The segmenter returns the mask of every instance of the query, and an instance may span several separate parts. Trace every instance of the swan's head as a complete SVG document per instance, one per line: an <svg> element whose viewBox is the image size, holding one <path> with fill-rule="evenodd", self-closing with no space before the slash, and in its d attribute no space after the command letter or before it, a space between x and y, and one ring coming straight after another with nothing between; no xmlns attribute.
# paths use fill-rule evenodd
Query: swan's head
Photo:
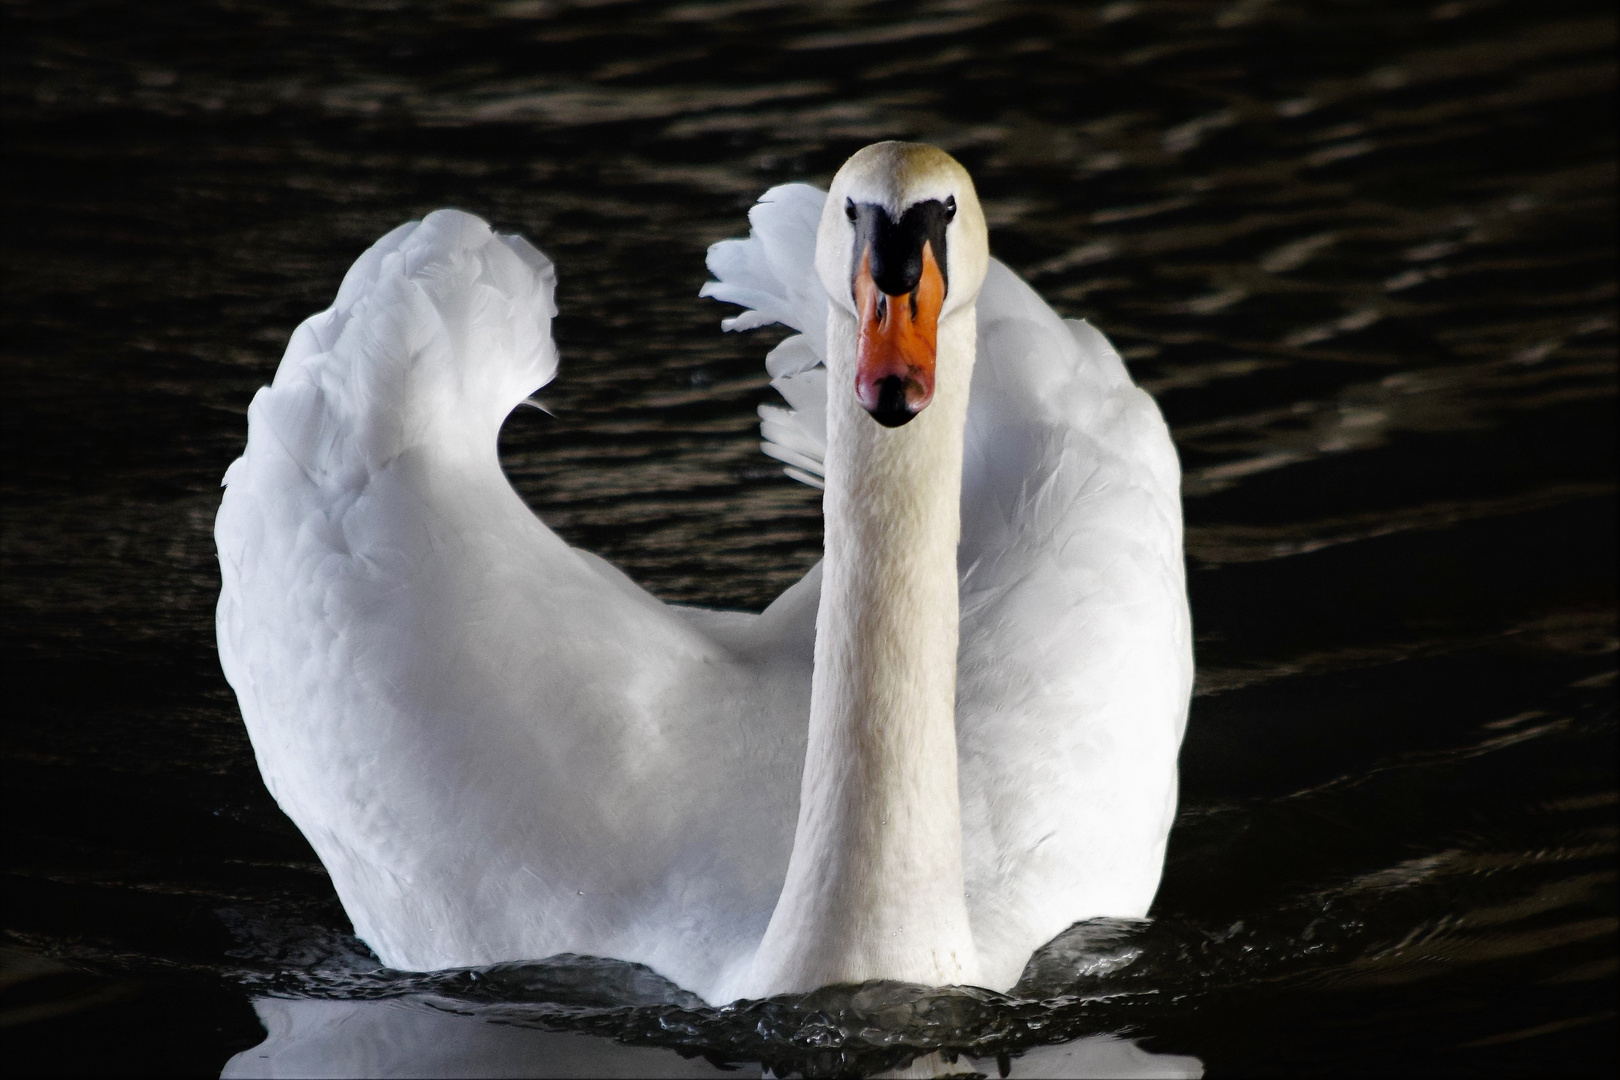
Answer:
<svg viewBox="0 0 1620 1080"><path fill-rule="evenodd" d="M934 394L939 323L975 302L988 265L987 229L971 178L963 167L944 151L920 143L882 142L863 148L848 160L834 178L818 229L816 269L832 301L856 316L857 330L855 393L861 404L879 423L892 428L907 423L928 405Z"/></svg>

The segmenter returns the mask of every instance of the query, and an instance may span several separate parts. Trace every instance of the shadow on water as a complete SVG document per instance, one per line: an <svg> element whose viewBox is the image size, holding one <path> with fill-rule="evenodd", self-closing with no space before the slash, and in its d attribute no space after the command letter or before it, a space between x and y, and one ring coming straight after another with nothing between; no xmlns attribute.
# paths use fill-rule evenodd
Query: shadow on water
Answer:
<svg viewBox="0 0 1620 1080"><path fill-rule="evenodd" d="M897 1068L917 1053L989 1076L1613 1072L1616 993L1615 14L1598 2L1183 0L1101 3L691 3L277 4L150 5L6 5L4 399L0 615L8 656L0 1018L8 1059L55 1071L267 1075L700 1075L726 1067L825 1076ZM874 985L713 1010L637 966L579 958L416 976L385 970L354 938L316 858L265 792L212 646L216 485L245 438L245 408L300 319L328 303L345 268L378 234L440 205L459 205L536 241L559 265L561 378L502 432L502 458L517 490L570 542L607 556L665 600L757 610L820 556L819 500L756 451L770 334L720 336L715 307L696 300L705 245L743 231L746 206L771 183L825 180L850 151L885 136L928 139L954 152L978 178L997 252L1064 314L1102 327L1164 408L1186 468L1187 544L1200 673L1182 761L1183 801L1151 922L1082 924L1039 953L1011 995Z"/></svg>

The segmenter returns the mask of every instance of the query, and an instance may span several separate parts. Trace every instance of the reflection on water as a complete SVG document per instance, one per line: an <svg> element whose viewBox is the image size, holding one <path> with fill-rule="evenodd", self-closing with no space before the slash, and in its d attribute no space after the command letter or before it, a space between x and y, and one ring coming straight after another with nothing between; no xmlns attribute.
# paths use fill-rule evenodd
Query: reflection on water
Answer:
<svg viewBox="0 0 1620 1080"><path fill-rule="evenodd" d="M253 1004L268 1034L265 1043L232 1057L221 1075L229 1078L286 1077L669 1077L762 1076L758 1063L731 1064L697 1055L626 1045L606 1038L525 1026L523 1017L510 1013L487 1018L449 999L397 998L378 1001L343 1001L265 998ZM1111 1078L1182 1078L1202 1076L1202 1067L1195 1058L1146 1052L1126 1038L1096 1034L1061 1045L1034 1048L1016 1057L986 1058L958 1055L951 1071L1016 1077Z"/></svg>
<svg viewBox="0 0 1620 1080"><path fill-rule="evenodd" d="M1157 1068L1219 1072L1612 1071L1616 959L1614 13L1594 0L1339 3L1334 0L1161 0L1092 4L942 0L804 5L760 0L404 6L246 1L137 6L81 1L7 8L4 363L7 375L0 594L13 713L4 744L5 1016L20 1042L104 1072L110 1062L241 1070L381 1072L409 1046L453 1073L567 1062L589 1070L880 1068L943 1047L986 1074ZM300 319L328 302L352 258L400 220L454 204L535 239L558 263L562 377L502 432L502 457L517 489L571 542L606 555L666 600L758 609L819 557L819 500L756 450L769 337L718 334L718 309L696 300L705 245L743 231L746 206L771 183L825 179L861 143L894 136L931 140L953 151L979 179L997 251L1064 314L1096 322L1161 402L1186 466L1187 540L1200 672L1183 760L1183 801L1152 922L1081 926L1040 953L1011 997L880 989L708 1010L646 970L580 959L416 976L383 970L353 938L319 863L264 792L211 644L217 480L244 442L246 406Z"/></svg>
<svg viewBox="0 0 1620 1080"><path fill-rule="evenodd" d="M263 998L253 1006L268 1035L263 1044L238 1054L225 1065L223 1078L294 1077L708 1077L728 1074L702 1058L684 1058L672 1051L630 1046L578 1033L537 1030L454 1011L454 1005L427 998L397 998L378 1001L345 1001ZM756 1066L730 1074L759 1077L762 1071Z"/></svg>

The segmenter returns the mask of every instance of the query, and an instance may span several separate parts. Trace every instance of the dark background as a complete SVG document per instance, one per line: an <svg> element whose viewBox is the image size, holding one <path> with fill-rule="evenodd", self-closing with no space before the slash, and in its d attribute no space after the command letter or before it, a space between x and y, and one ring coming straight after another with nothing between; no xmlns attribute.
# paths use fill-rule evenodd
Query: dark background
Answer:
<svg viewBox="0 0 1620 1080"><path fill-rule="evenodd" d="M245 440L245 410L298 320L328 304L348 263L391 226L448 204L530 237L558 263L560 378L502 434L506 468L522 495L569 541L602 553L667 600L758 609L819 557L819 500L758 453L755 406L771 397L761 359L780 331L720 336L718 305L696 300L707 244L745 231L745 208L772 183L826 180L853 149L886 136L935 141L974 172L992 225L992 248L1066 316L1093 319L1161 403L1183 458L1199 681L1183 757L1183 802L1155 920L1104 1007L1053 1003L1041 1028L1009 1020L1009 1048L1094 1030L1127 1031L1152 1048L1200 1056L1211 1073L1612 1072L1615 1065L1615 14L1607 2L1442 2L849 3L13 3L3 10L5 170L0 622L5 644L4 962L0 1001L7 1062L60 1071L211 1073L262 1036L249 996L389 994L418 985L367 963L313 854L265 793L213 647L217 482ZM766 1052L713 1016L691 1040L734 1060ZM595 1027L634 1041L680 1041L608 1016Z"/></svg>

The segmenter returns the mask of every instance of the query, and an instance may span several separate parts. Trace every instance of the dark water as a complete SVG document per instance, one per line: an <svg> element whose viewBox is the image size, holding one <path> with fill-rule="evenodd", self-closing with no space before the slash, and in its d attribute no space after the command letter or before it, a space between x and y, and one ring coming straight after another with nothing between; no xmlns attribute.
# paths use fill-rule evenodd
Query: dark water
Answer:
<svg viewBox="0 0 1620 1080"><path fill-rule="evenodd" d="M984 1073L1120 1072L1134 1062L1223 1074L1610 1072L1616 1064L1615 15L1600 2L854 3L250 3L4 5L4 306L5 960L0 1001L7 1059L68 1071L213 1073L264 1037L254 1012L330 1016L343 1032L239 1065L405 1071L702 1072L726 1061L828 1073L876 1068L941 1045ZM244 444L246 407L299 319L328 303L347 264L389 227L447 204L531 237L558 263L562 376L502 437L513 483L566 539L604 554L667 600L757 609L819 557L819 496L786 480L754 446L770 332L721 337L716 305L696 300L707 243L743 232L745 207L771 183L827 179L847 153L883 136L928 139L953 151L979 180L995 249L1065 315L1092 318L1160 400L1182 453L1200 679L1183 756L1183 805L1151 924L1084 927L1038 958L1013 998L884 987L715 1012L637 970L580 961L416 978L382 971L354 939L315 856L265 793L211 642L217 579L210 533L220 474Z"/></svg>

